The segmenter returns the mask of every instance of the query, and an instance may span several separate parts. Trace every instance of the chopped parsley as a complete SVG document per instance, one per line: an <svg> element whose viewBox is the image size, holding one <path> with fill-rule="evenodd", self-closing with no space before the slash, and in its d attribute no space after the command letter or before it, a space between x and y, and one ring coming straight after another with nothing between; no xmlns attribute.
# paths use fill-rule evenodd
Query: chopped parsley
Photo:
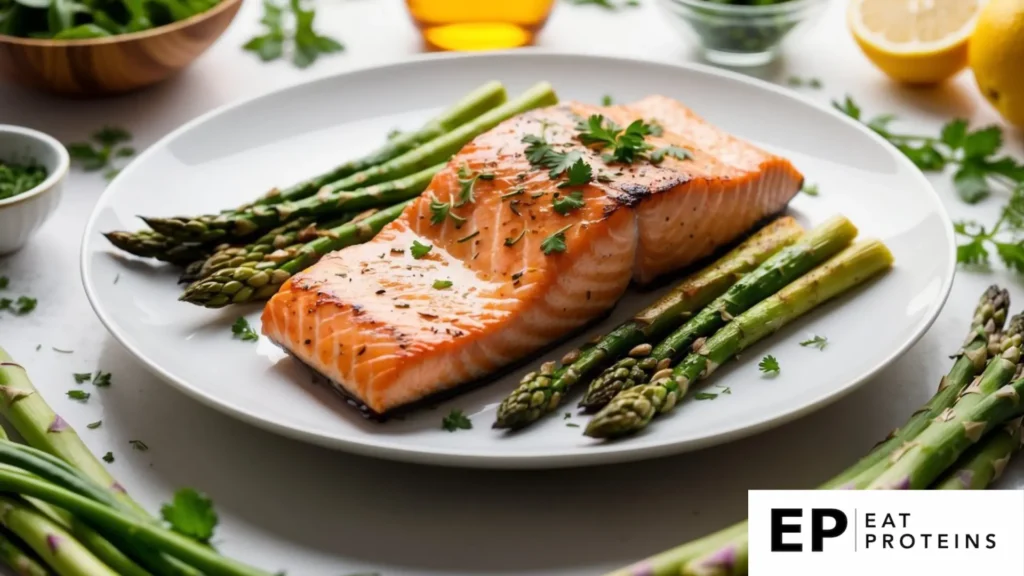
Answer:
<svg viewBox="0 0 1024 576"><path fill-rule="evenodd" d="M28 191L36 187L47 179L47 170L43 166L32 163L22 164L0 160L0 200L13 197Z"/></svg>
<svg viewBox="0 0 1024 576"><path fill-rule="evenodd" d="M410 253L414 259L420 259L424 257L432 250L433 246L429 244L425 244L421 243L417 240L415 240L410 248Z"/></svg>
<svg viewBox="0 0 1024 576"><path fill-rule="evenodd" d="M459 201L454 205L456 207L475 202L474 188L478 180L494 180L494 173L474 172L470 171L466 165L462 165L458 171L458 181L460 186Z"/></svg>
<svg viewBox="0 0 1024 576"><path fill-rule="evenodd" d="M92 422L87 424L85 428L92 429L96 429L102 426L102 420L98 421Z"/></svg>
<svg viewBox="0 0 1024 576"><path fill-rule="evenodd" d="M593 172L591 167L581 159L579 159L569 167L566 173L567 180L558 185L559 188L584 185L590 182L593 177Z"/></svg>
<svg viewBox="0 0 1024 576"><path fill-rule="evenodd" d="M559 152L550 145L542 135L527 135L521 140L528 145L525 150L528 161L537 169L548 169L548 176L553 180L568 172L569 186L581 185L591 181L592 169L583 159L583 153L579 150L570 150L566 152Z"/></svg>
<svg viewBox="0 0 1024 576"><path fill-rule="evenodd" d="M541 244L541 249L546 256L556 252L563 252L567 249L566 242L565 233L572 225L572 223L555 232L543 240Z"/></svg>
<svg viewBox="0 0 1024 576"><path fill-rule="evenodd" d="M717 398L718 394L706 392L699 392L694 395L694 399L699 401L706 400L712 400Z"/></svg>
<svg viewBox="0 0 1024 576"><path fill-rule="evenodd" d="M646 137L662 130L658 124L648 124L639 119L632 122L624 129L602 115L591 115L586 122L580 122L576 127L580 139L585 145L599 150L608 148L609 152L602 157L607 162L618 162L631 165L635 160L646 157L647 152L653 147L644 141Z"/></svg>
<svg viewBox="0 0 1024 576"><path fill-rule="evenodd" d="M75 382L80 384L89 381L93 378L91 373L74 373L73 375Z"/></svg>
<svg viewBox="0 0 1024 576"><path fill-rule="evenodd" d="M4 276L0 276L0 289L4 289L8 288L10 282L8 277Z"/></svg>
<svg viewBox="0 0 1024 576"><path fill-rule="evenodd" d="M606 94L602 96L601 103L602 106L609 106L613 105L613 97L610 95Z"/></svg>
<svg viewBox="0 0 1024 576"><path fill-rule="evenodd" d="M828 342L827 338L818 335L814 335L813 337L807 340L800 342L800 346L807 347L812 347L817 348L820 350L824 350Z"/></svg>
<svg viewBox="0 0 1024 576"><path fill-rule="evenodd" d="M92 382L94 386L99 387L109 387L111 383L111 373L105 372L98 370L94 377Z"/></svg>
<svg viewBox="0 0 1024 576"><path fill-rule="evenodd" d="M242 46L244 50L255 53L263 62L273 61L283 57L286 51L286 46L291 47L291 63L298 68L303 69L313 64L321 55L339 52L345 50L343 44L331 37L319 34L314 27L315 9L303 10L300 0L291 0L284 6L273 0L263 0L263 15L259 22L264 28L263 34L253 37ZM286 20L291 24L286 26Z"/></svg>
<svg viewBox="0 0 1024 576"><path fill-rule="evenodd" d="M759 362L758 366L761 372L769 376L774 376L778 375L780 371L780 367L779 363L775 357L771 355L767 355Z"/></svg>
<svg viewBox="0 0 1024 576"><path fill-rule="evenodd" d="M17 315L24 315L34 310L37 306L37 299L25 296L21 296L14 300L7 298L0 298L0 310L8 310Z"/></svg>
<svg viewBox="0 0 1024 576"><path fill-rule="evenodd" d="M70 143L66 147L72 161L87 171L105 170L104 176L109 179L117 175L118 170L112 167L111 163L113 159L129 157L135 155L135 149L130 146L122 145L132 140L131 132L119 127L105 126L91 135L92 142Z"/></svg>
<svg viewBox="0 0 1024 576"><path fill-rule="evenodd" d="M91 395L90 393L80 390L70 390L66 392L67 396L73 400L84 401L88 400Z"/></svg>
<svg viewBox="0 0 1024 576"><path fill-rule="evenodd" d="M511 237L506 237L504 241L504 246L514 246L519 240L523 238L527 230L524 228L519 235L513 238Z"/></svg>
<svg viewBox="0 0 1024 576"><path fill-rule="evenodd" d="M107 451L102 458L105 462L109 463L113 463L115 459L112 453L113 452Z"/></svg>
<svg viewBox="0 0 1024 576"><path fill-rule="evenodd" d="M145 443L140 440L129 440L129 444L133 447L132 448L138 451L147 451L149 448Z"/></svg>
<svg viewBox="0 0 1024 576"><path fill-rule="evenodd" d="M500 197L502 200L516 196L521 195L525 193L525 188L521 185L517 185L511 189L508 193L502 194Z"/></svg>
<svg viewBox="0 0 1024 576"><path fill-rule="evenodd" d="M238 317L231 327L231 329L233 336L243 341L257 341L259 338L258 334L251 328L246 318L244 317Z"/></svg>
<svg viewBox="0 0 1024 576"><path fill-rule="evenodd" d="M446 280L438 279L433 282L432 287L438 290L443 290L449 288L453 286L453 282L450 280Z"/></svg>
<svg viewBox="0 0 1024 576"><path fill-rule="evenodd" d="M442 224L448 218L452 219L455 223L456 228L461 227L467 220L451 212L451 203L442 203L435 198L431 200L429 207L431 214L431 225L437 225Z"/></svg>
<svg viewBox="0 0 1024 576"><path fill-rule="evenodd" d="M459 409L453 409L448 415L443 418L442 423L442 429L451 432L461 429L467 430L472 428L472 421Z"/></svg>
<svg viewBox="0 0 1024 576"><path fill-rule="evenodd" d="M820 79L812 77L806 79L796 76L790 76L785 82L790 86L796 88L804 86L815 89L820 89L823 85Z"/></svg>
<svg viewBox="0 0 1024 576"><path fill-rule="evenodd" d="M800 191L810 196L815 196L813 197L819 196L819 188L817 184L810 184L805 182L805 183Z"/></svg>
<svg viewBox="0 0 1024 576"><path fill-rule="evenodd" d="M585 204L583 197L583 192L579 191L575 191L567 195L553 198L552 203L553 209L561 215L565 215L577 209L582 208Z"/></svg>
<svg viewBox="0 0 1024 576"><path fill-rule="evenodd" d="M688 150L684 148L672 145L667 146L656 149L650 154L650 161L655 164L659 164L664 160L665 156L669 156L679 160L685 160L692 159L692 153Z"/></svg>
<svg viewBox="0 0 1024 576"><path fill-rule="evenodd" d="M581 426L578 424L573 422L569 422L564 425L567 427L574 428L578 428Z"/></svg>

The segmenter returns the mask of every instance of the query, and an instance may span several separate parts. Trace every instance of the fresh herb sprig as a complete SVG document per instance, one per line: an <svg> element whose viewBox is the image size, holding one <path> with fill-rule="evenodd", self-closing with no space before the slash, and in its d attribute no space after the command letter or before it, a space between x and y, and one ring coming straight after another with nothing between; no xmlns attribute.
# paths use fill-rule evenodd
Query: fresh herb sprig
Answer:
<svg viewBox="0 0 1024 576"><path fill-rule="evenodd" d="M576 127L580 140L584 145L598 149L607 149L608 153L602 157L607 162L620 162L628 165L640 158L644 158L652 146L645 141L646 136L653 134L656 130L642 120L635 120L624 129L602 115L596 114L590 116L586 122L580 122Z"/></svg>
<svg viewBox="0 0 1024 576"><path fill-rule="evenodd" d="M243 341L258 341L259 336L250 325L245 317L238 317L231 327L233 337L237 338Z"/></svg>
<svg viewBox="0 0 1024 576"><path fill-rule="evenodd" d="M81 167L84 171L96 171L105 169L104 178L111 179L121 171L112 164L115 159L133 157L136 149L126 144L132 140L132 134L123 128L111 126L106 126L92 134L90 142L83 142L71 143L66 146L71 160Z"/></svg>
<svg viewBox="0 0 1024 576"><path fill-rule="evenodd" d="M172 502L162 506L161 515L173 531L203 543L209 543L214 534L214 530L219 520L213 506L212 500L204 494L190 488L184 488L175 492Z"/></svg>
<svg viewBox="0 0 1024 576"><path fill-rule="evenodd" d="M314 28L315 9L304 10L300 0L290 0L287 8L271 0L263 0L264 13L260 21L266 32L252 38L243 45L243 49L254 53L264 62L274 61L283 57L287 51L291 53L291 63L301 69L309 67L322 55L344 51L344 45L332 37L319 34ZM285 16L290 13L290 17Z"/></svg>
<svg viewBox="0 0 1024 576"><path fill-rule="evenodd" d="M971 220L961 220L954 222L954 231L964 241L957 248L957 259L960 264L984 267L990 265L990 254L993 250L1007 267L1018 272L1024 272L1024 184L1017 186L1011 194L1011 198L1002 209L1000 216L990 228Z"/></svg>
<svg viewBox="0 0 1024 576"><path fill-rule="evenodd" d="M1024 166L1011 157L997 155L1003 145L1001 129L996 125L970 131L966 120L956 119L945 124L938 136L903 134L894 131L891 127L896 118L893 114L878 115L868 119L863 117L861 109L849 95L842 102L834 101L833 106L848 116L862 123L891 143L923 171L938 172L954 166L953 183L961 199L970 204L976 203L991 195L993 182L1012 188L1024 184Z"/></svg>

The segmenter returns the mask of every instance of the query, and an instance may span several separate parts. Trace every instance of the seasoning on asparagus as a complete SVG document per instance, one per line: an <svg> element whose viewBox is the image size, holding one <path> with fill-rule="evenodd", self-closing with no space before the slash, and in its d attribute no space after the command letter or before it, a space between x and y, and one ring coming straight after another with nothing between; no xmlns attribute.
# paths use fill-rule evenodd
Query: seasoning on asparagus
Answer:
<svg viewBox="0 0 1024 576"><path fill-rule="evenodd" d="M700 339L708 337L735 317L771 295L844 248L855 238L858 229L843 216L836 216L811 230L796 243L781 250L745 276L678 329L655 346L649 355L641 359L625 358L615 363L592 381L580 405L589 410L601 408L621 391L649 382L657 373L664 372L676 358L694 346L699 347Z"/></svg>
<svg viewBox="0 0 1024 576"><path fill-rule="evenodd" d="M629 353L632 358L650 352L649 344L658 340L732 286L742 274L750 271L784 247L796 241L804 231L792 218L784 217L769 224L710 266L690 276L658 301L606 335L593 347L572 353L563 360L563 365L556 368L546 363L540 371L527 374L516 388L499 406L494 427L516 429L524 427L553 411L563 402L567 391L576 383L590 378L608 363Z"/></svg>
<svg viewBox="0 0 1024 576"><path fill-rule="evenodd" d="M211 308L219 308L227 305L264 300L274 295L288 278L312 265L327 253L371 239L388 223L396 219L412 201L410 200L375 213L357 222L349 222L306 244L297 250L294 258L283 262L266 261L255 263L249 262L239 267L222 269L190 285L181 296L180 300Z"/></svg>
<svg viewBox="0 0 1024 576"><path fill-rule="evenodd" d="M646 427L656 414L670 412L697 379L707 377L717 368L740 352L821 304L859 285L891 267L893 259L887 247L879 241L871 240L855 244L745 312L732 319L726 326L702 343L677 366L671 370L664 369L647 384L621 392L589 422L585 432L589 436L599 438L616 437L636 432Z"/></svg>

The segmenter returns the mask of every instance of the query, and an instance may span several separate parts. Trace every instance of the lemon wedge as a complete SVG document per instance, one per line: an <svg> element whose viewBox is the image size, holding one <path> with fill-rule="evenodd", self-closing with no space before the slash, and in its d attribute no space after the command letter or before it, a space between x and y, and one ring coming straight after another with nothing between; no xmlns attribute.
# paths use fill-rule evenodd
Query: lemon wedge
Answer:
<svg viewBox="0 0 1024 576"><path fill-rule="evenodd" d="M857 43L868 58L886 74L897 81L913 84L931 84L940 82L954 75L966 66L968 59L968 43L982 6L981 0L851 0L848 13L848 24Z"/></svg>

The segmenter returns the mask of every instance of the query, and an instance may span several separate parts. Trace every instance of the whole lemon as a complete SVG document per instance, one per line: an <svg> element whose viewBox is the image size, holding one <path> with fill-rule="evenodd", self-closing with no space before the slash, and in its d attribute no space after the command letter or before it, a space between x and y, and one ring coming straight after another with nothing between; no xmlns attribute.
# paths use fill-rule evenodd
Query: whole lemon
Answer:
<svg viewBox="0 0 1024 576"><path fill-rule="evenodd" d="M978 85L983 95L1000 113L1007 121L1024 129L1024 0L991 0L982 10L969 44L969 65L973 70Z"/></svg>

